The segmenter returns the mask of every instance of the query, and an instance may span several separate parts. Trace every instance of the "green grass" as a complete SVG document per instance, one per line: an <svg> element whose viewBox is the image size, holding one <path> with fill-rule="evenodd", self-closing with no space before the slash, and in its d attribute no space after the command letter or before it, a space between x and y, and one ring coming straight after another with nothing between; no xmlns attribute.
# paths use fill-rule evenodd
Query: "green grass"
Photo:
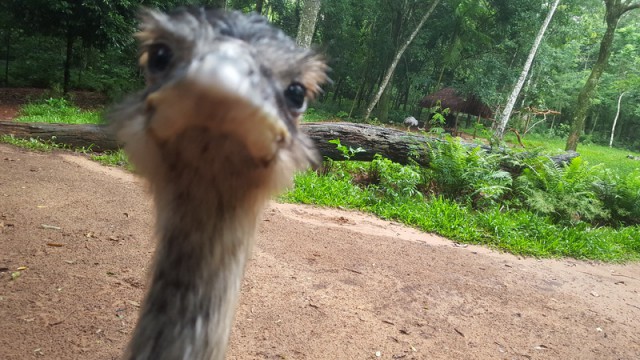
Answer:
<svg viewBox="0 0 640 360"><path fill-rule="evenodd" d="M96 124L102 122L102 116L100 111L92 110L82 110L72 105L66 100L62 98L57 99L52 98L40 103L33 103L24 105L20 110L18 116L14 121L23 122L35 122L54 123L77 124Z"/></svg>
<svg viewBox="0 0 640 360"><path fill-rule="evenodd" d="M116 151L108 151L101 153L95 153L90 155L91 159L98 162L103 165L108 166L120 167L120 166L124 167L128 170L133 170L133 166L129 161L123 149L120 149Z"/></svg>
<svg viewBox="0 0 640 360"><path fill-rule="evenodd" d="M344 112L340 112L337 114L335 114L320 108L308 108L302 118L302 122L316 122L339 121L345 121L348 114Z"/></svg>
<svg viewBox="0 0 640 360"><path fill-rule="evenodd" d="M102 116L100 111L87 111L79 109L63 98L51 98L43 102L28 104L22 107L16 120L20 122L39 122L54 123L77 124L96 124L102 122ZM11 144L26 149L38 151L50 151L54 149L70 149L66 146L55 143L55 139L45 141L40 139L19 139L9 135L1 135L0 142ZM132 167L127 158L123 150L113 151L109 151L101 153L92 153L90 149L78 148L72 150L77 152L90 153L90 158L95 161L107 166L122 166L132 171Z"/></svg>
<svg viewBox="0 0 640 360"><path fill-rule="evenodd" d="M585 223L579 223L573 226L564 226L556 224L549 218L524 210L505 210L504 206L499 204L480 211L475 211L469 206L439 197L405 196L390 196L374 186L365 187L354 185L350 173L357 169L360 165L354 162L346 162L334 166L333 172L327 175L319 175L315 172L310 171L298 174L295 179L295 187L279 199L283 201L353 209L373 213L385 219L395 220L428 232L433 232L459 242L483 245L520 255L538 257L566 257L613 262L635 261L640 260L640 226L634 226L617 229L606 227L590 227Z"/></svg>
<svg viewBox="0 0 640 360"><path fill-rule="evenodd" d="M592 143L588 144L579 143L577 150L581 157L591 165L596 165L601 164L606 168L616 171L619 175L623 176L636 170L640 169L640 161L627 159L627 155L640 156L640 153L618 148L609 148L609 147ZM564 152L566 142L566 138L554 137L534 133L521 137L527 149L543 149L546 153L553 154L559 154ZM506 143L515 148L520 148L515 135L511 132L506 134L504 139ZM478 133L478 137L487 140L492 134L490 131L486 130ZM473 129L460 129L467 134L473 134Z"/></svg>
<svg viewBox="0 0 640 360"><path fill-rule="evenodd" d="M0 142L5 143L22 148L34 151L49 152L55 149L62 149L71 150L85 154L89 154L90 158L91 159L105 166L124 167L128 170L134 170L128 159L122 148L116 151L108 151L101 153L95 153L90 150L91 149L81 148L70 149L69 147L50 141L46 141L39 139L29 138L31 139L24 139L16 138L11 135L0 135Z"/></svg>
<svg viewBox="0 0 640 360"><path fill-rule="evenodd" d="M18 147L36 151L48 152L54 149L60 149L65 147L50 141L44 141L37 139L29 138L31 139L24 139L16 138L12 135L0 135L0 142L10 144Z"/></svg>
<svg viewBox="0 0 640 360"><path fill-rule="evenodd" d="M585 161L592 165L603 164L604 167L617 171L621 175L626 175L636 170L640 169L640 161L633 160L626 158L629 154L640 157L640 153L634 152L628 150L616 148L610 148L606 146L594 144L579 144L577 151ZM540 147L555 153L560 153L564 150L566 139L554 138L549 138L536 134L526 136L524 140L525 145L533 147Z"/></svg>
<svg viewBox="0 0 640 360"><path fill-rule="evenodd" d="M640 153L618 148L609 148L611 147L595 144L582 144L580 143L577 150L581 157L591 165L596 165L601 164L605 167L615 171L622 175L628 174L636 170L640 169L640 161L628 159L626 155L640 156ZM540 148L551 154L558 154L564 152L566 139L555 137L549 137L538 134L528 134L523 138L523 142L527 148ZM517 144L516 136L511 133L504 136L508 144Z"/></svg>

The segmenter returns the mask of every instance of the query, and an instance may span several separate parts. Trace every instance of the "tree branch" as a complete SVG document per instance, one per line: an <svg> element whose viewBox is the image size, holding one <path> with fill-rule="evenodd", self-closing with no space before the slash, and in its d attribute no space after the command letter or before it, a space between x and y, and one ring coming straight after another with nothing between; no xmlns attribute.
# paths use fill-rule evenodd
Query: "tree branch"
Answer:
<svg viewBox="0 0 640 360"><path fill-rule="evenodd" d="M625 4L622 10L622 14L623 14L631 10L637 9L640 8L640 2L635 3Z"/></svg>

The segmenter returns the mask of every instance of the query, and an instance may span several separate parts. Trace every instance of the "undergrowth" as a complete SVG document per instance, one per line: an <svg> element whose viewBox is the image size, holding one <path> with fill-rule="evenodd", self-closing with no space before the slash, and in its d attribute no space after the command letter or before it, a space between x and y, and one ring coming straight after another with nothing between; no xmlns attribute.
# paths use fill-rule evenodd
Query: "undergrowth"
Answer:
<svg viewBox="0 0 640 360"><path fill-rule="evenodd" d="M640 259L640 172L619 176L601 166L592 166L580 158L575 158L567 167L556 165L544 154L484 154L478 149L471 149L450 138L441 145L428 149L431 166L401 165L379 156L369 163L349 161L342 162L327 160L320 171L310 171L297 175L293 189L280 198L284 201L354 209L371 212L385 219L391 219L462 242L486 245L517 254L540 257L568 257L616 262ZM503 168L509 163L508 171Z"/></svg>

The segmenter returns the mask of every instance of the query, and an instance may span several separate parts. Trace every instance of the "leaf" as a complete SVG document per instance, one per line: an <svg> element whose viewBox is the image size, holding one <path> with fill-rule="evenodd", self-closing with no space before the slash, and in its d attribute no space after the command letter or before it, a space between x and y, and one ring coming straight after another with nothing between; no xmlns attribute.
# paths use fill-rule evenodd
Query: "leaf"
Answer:
<svg viewBox="0 0 640 360"><path fill-rule="evenodd" d="M15 280L21 276L21 272L20 271L16 271L11 273L11 280Z"/></svg>

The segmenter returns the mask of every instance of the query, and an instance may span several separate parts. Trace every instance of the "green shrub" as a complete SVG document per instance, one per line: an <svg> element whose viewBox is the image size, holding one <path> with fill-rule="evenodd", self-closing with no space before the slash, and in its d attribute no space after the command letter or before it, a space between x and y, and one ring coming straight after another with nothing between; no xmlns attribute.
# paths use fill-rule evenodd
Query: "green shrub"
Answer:
<svg viewBox="0 0 640 360"><path fill-rule="evenodd" d="M378 190L393 198L404 197L412 197L416 196L421 197L422 195L418 189L418 185L423 181L420 170L415 166L404 166L381 156L382 155L376 154L373 161L370 164L368 174L371 183L376 184Z"/></svg>
<svg viewBox="0 0 640 360"><path fill-rule="evenodd" d="M611 171L607 171L601 180L596 184L596 188L599 197L603 203L605 208L610 211L610 221L612 225L625 225L627 226L640 224L640 170L637 170L621 177Z"/></svg>
<svg viewBox="0 0 640 360"><path fill-rule="evenodd" d="M512 182L511 174L499 168L503 155L499 154L487 154L479 147L469 148L463 145L460 141L449 136L441 143L431 148L429 153L430 157L429 167L425 172L425 182L433 194L441 194L447 198L466 202L470 201L476 206L484 206L498 202L504 196L509 193Z"/></svg>
<svg viewBox="0 0 640 360"><path fill-rule="evenodd" d="M515 186L516 190L522 197L526 205L529 209L542 215L551 216L555 222L565 224L574 224L581 221L593 221L599 219L609 219L609 213L605 208L596 191L596 184L600 181L602 172L600 167L590 167L579 157L572 160L568 166L564 167L553 162L544 156L531 159L525 160L528 164L516 181Z"/></svg>

